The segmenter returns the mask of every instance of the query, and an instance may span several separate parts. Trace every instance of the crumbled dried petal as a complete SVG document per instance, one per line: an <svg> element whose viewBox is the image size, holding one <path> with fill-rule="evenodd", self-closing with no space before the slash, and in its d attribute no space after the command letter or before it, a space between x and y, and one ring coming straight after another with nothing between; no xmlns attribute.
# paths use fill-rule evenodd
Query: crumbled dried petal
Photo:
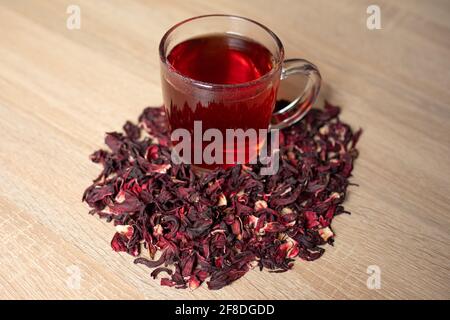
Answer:
<svg viewBox="0 0 450 320"><path fill-rule="evenodd" d="M116 233L113 238L111 242L111 246L114 251L119 252L123 252L127 251L127 247L125 242L124 240L119 233Z"/></svg>
<svg viewBox="0 0 450 320"><path fill-rule="evenodd" d="M355 148L362 131L353 132L349 126L339 120L339 108L326 103L324 110L314 109L299 123L280 132L280 168L275 176L259 176L260 165L237 166L227 169L218 169L207 173L201 177L195 175L190 166L173 164L170 155L170 134L164 108L146 108L139 118L139 126L127 121L124 127L124 133L108 132L104 141L111 151L100 150L91 154L91 160L102 165L104 169L83 194L83 200L93 209L89 212L114 223L116 231L111 242L113 250L139 257L142 246L151 258L137 257L134 262L154 269L151 275L155 279L162 271L168 276L161 279L161 286L196 289L205 281L210 289L219 289L237 280L257 264L260 269L266 268L274 272L283 272L292 268L295 257L310 261L317 259L324 253L323 244L332 243L335 236L330 227L334 216L348 212L342 207L354 162L359 153ZM287 102L279 101L276 108L282 107Z"/></svg>
<svg viewBox="0 0 450 320"><path fill-rule="evenodd" d="M255 211L258 211L264 209L268 207L267 202L263 200L258 200L257 202L256 200L254 207Z"/></svg>
<svg viewBox="0 0 450 320"><path fill-rule="evenodd" d="M194 275L190 277L189 282L189 287L192 291L193 290L199 287L201 283L198 278Z"/></svg>
<svg viewBox="0 0 450 320"><path fill-rule="evenodd" d="M115 227L117 232L122 235L126 237L129 241L132 238L133 234L133 227L129 225L116 225Z"/></svg>
<svg viewBox="0 0 450 320"><path fill-rule="evenodd" d="M219 193L217 204L218 207L227 206L227 201L226 197L222 192L220 195Z"/></svg>
<svg viewBox="0 0 450 320"><path fill-rule="evenodd" d="M334 234L329 227L326 227L318 230L319 234L323 239L324 241L328 241L330 238L334 236Z"/></svg>

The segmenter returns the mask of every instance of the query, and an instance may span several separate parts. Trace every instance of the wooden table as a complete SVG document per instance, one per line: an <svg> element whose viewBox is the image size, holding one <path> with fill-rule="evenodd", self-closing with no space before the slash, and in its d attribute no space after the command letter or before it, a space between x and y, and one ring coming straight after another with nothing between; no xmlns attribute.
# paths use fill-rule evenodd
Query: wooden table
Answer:
<svg viewBox="0 0 450 320"><path fill-rule="evenodd" d="M248 299L359 298L378 299L411 298L450 299L450 187L450 3L445 0L375 1L381 8L381 31L366 28L367 8L373 1L229 1L86 1L16 1L0 0L0 231L0 298L13 299L21 298L214 299ZM323 97L343 107L342 118L356 128L361 127L365 130L359 146L361 157L357 160L352 181L361 186L351 188L346 206L353 214L336 218L333 225L337 235L335 247L328 247L324 257L315 262L297 261L293 270L283 274L253 271L234 284L219 291L208 291L205 286L193 291L161 287L159 281L151 280L147 267L134 265L132 257L113 252L109 245L114 226L87 214L88 207L80 201L82 193L101 169L88 160L88 154L103 146L104 132L119 130L126 119L135 120L144 106L162 104L157 47L164 32L172 25L186 18L207 13L232 13L256 19L274 30L284 42L288 57L303 57L317 63L324 78ZM67 7L76 3L81 8L81 29L70 30L66 27ZM367 287L368 271L378 268L381 272L381 289Z"/></svg>

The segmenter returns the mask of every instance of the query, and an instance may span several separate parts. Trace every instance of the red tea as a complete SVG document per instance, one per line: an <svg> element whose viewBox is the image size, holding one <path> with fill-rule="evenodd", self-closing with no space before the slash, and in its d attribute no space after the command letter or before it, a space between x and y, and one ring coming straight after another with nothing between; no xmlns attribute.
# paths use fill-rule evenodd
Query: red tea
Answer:
<svg viewBox="0 0 450 320"><path fill-rule="evenodd" d="M172 69L186 77L197 81L194 91L191 84L186 86L186 81L177 81L163 75L163 94L169 121L172 131L179 128L187 129L193 135L194 121L202 121L202 128L203 132L208 129L218 129L225 138L225 129L267 129L273 112L279 80L279 76L273 77L267 81L253 81L262 77L274 68L274 59L272 53L265 47L259 43L248 38L231 34L213 34L205 36L193 38L177 44L168 54L167 59ZM253 146L246 145L246 150L237 150L236 145L232 149L225 147L223 151L225 160L227 152L236 155L241 152L245 152L245 160L249 161L249 148L259 148L260 143ZM202 150L193 150L193 154L202 151L206 145L202 145ZM209 166L204 163L199 163L203 167L215 167ZM224 85L211 88L211 84L216 85Z"/></svg>
<svg viewBox="0 0 450 320"><path fill-rule="evenodd" d="M240 36L224 34L225 35L211 35L190 39L175 46L170 52L168 56L168 61L175 70L188 77L195 80L216 84L236 84L253 81L259 78L271 70L273 66L271 52L260 44L252 40Z"/></svg>

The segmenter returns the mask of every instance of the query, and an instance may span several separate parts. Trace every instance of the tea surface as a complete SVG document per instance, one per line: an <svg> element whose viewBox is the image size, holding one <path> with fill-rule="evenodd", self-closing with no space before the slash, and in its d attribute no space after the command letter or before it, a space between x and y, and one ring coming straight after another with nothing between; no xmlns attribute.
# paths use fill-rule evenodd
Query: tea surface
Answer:
<svg viewBox="0 0 450 320"><path fill-rule="evenodd" d="M271 70L273 66L273 60L271 52L262 45L250 39L240 36L229 34L212 34L206 36L198 37L187 40L177 45L172 49L167 58L172 67L182 74L195 80L217 84L237 84L251 81L259 78Z"/></svg>

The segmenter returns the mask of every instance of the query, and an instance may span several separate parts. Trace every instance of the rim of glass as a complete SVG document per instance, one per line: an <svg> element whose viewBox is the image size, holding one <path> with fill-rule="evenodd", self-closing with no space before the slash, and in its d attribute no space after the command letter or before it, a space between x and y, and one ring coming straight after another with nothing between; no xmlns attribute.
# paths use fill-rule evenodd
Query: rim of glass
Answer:
<svg viewBox="0 0 450 320"><path fill-rule="evenodd" d="M203 15L197 16L181 21L170 28L163 36L159 45L159 53L161 61L165 66L170 66L170 71L176 74L184 80L201 87L206 88L235 88L251 86L264 81L278 71L280 68L284 59L284 48L281 41L275 33L262 24L254 20L245 17L225 14L209 14L207 15ZM279 52L279 58L272 69L261 77L251 81L234 84L220 84L196 80L184 75L171 66L171 65L167 59L165 49L165 44L170 34L181 26L192 21L207 18L212 18L214 17L219 17L240 20L252 23L256 25L271 35L277 45Z"/></svg>

